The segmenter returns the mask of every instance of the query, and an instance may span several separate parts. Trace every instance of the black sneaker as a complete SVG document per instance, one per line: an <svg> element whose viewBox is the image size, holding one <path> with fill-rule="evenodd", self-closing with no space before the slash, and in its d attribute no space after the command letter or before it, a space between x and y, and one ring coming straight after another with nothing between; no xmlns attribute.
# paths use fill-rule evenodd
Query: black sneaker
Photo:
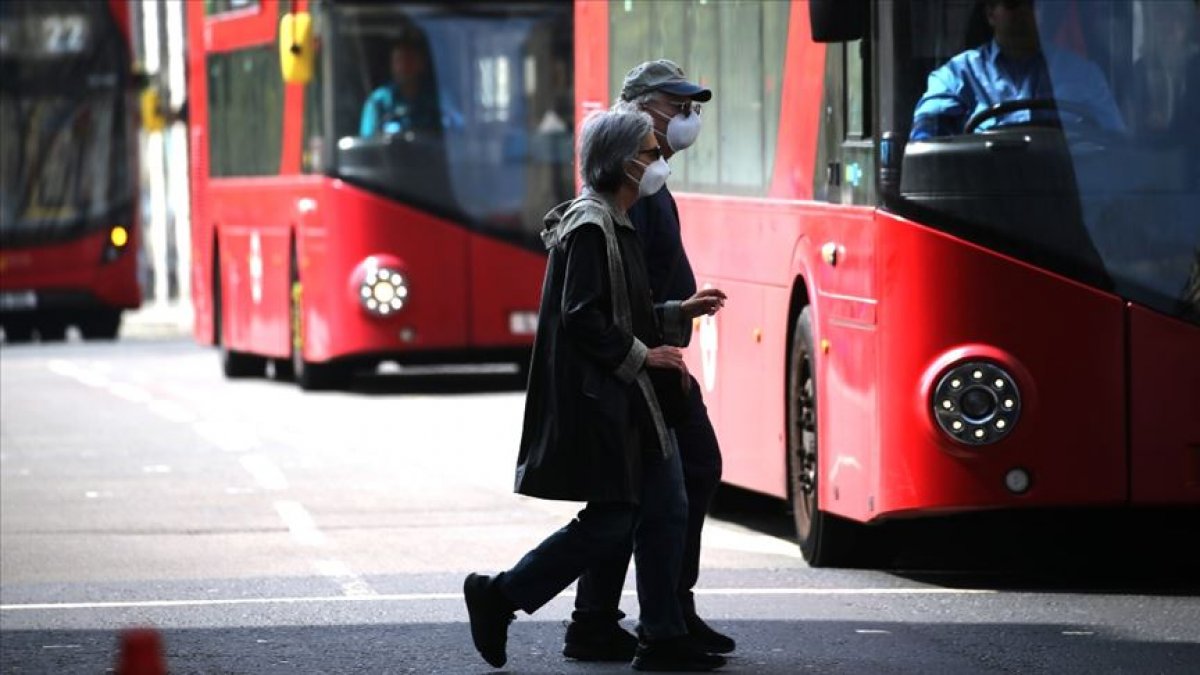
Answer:
<svg viewBox="0 0 1200 675"><path fill-rule="evenodd" d="M650 642L640 640L632 664L632 668L641 671L672 672L697 672L714 670L726 664L725 657L705 652L688 634L683 636Z"/></svg>
<svg viewBox="0 0 1200 675"><path fill-rule="evenodd" d="M706 651L711 653L724 654L732 652L736 649L736 642L732 638L713 629L696 614L685 618L686 625L690 636Z"/></svg>
<svg viewBox="0 0 1200 675"><path fill-rule="evenodd" d="M490 576L471 573L464 580L463 590L470 621L471 634L476 648L484 659L492 666L498 668L507 662L506 647L508 626L515 618L512 605L494 586Z"/></svg>
<svg viewBox="0 0 1200 675"><path fill-rule="evenodd" d="M615 622L572 621L567 627L563 655L569 658L582 661L609 662L620 662L629 663L634 657L638 644L638 639Z"/></svg>

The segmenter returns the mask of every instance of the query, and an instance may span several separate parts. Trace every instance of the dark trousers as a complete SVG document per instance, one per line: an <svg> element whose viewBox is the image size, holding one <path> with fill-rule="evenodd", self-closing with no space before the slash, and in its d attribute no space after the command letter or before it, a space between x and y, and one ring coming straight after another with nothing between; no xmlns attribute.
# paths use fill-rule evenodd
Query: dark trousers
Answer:
<svg viewBox="0 0 1200 675"><path fill-rule="evenodd" d="M702 395L699 383L693 378L687 420L674 429L681 461L687 504L687 517L681 563L675 588L679 604L685 616L696 614L693 590L698 580L701 537L704 520L720 482L722 467L720 449ZM629 538L616 554L589 567L579 581L573 618L577 621L609 622L618 620L624 616L618 609L629 561L635 548L635 542ZM641 595L641 582L639 578L639 599ZM641 557L637 568L641 570Z"/></svg>
<svg viewBox="0 0 1200 675"><path fill-rule="evenodd" d="M532 613L556 596L590 567L599 564L606 569L620 564L622 585L629 558L629 542L635 542L641 627L649 639L665 639L687 633L678 597L675 592L684 544L684 528L688 515L679 453L675 450L667 459L656 453L644 455L640 505L617 503L590 503L568 524L550 536L523 557L513 568L498 575L496 582L501 593L526 613ZM620 583L617 589L619 603Z"/></svg>

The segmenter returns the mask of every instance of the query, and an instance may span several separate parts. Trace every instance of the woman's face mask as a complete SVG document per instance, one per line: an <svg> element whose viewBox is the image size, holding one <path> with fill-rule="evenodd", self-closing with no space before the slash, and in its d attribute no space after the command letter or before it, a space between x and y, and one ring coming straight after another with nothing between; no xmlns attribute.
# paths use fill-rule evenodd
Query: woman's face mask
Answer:
<svg viewBox="0 0 1200 675"><path fill-rule="evenodd" d="M664 187L671 172L669 166L663 158L659 158L653 162L646 164L636 159L631 160L645 169L639 181L626 171L626 176L638 184L640 198L655 194Z"/></svg>

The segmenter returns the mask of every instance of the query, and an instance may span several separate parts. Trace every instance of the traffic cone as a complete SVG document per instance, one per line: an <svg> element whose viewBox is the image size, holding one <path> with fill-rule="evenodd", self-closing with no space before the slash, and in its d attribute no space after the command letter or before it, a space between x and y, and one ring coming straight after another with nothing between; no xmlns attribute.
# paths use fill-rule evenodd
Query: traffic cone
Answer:
<svg viewBox="0 0 1200 675"><path fill-rule="evenodd" d="M161 637L158 631L150 628L136 628L123 631L120 636L120 647L114 675L167 675L167 670Z"/></svg>

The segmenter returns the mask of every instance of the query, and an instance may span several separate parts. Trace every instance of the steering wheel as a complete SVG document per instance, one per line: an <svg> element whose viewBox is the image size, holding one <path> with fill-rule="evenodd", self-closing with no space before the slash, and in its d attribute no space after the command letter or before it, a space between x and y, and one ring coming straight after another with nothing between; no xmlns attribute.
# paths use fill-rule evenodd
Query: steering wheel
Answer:
<svg viewBox="0 0 1200 675"><path fill-rule="evenodd" d="M969 118L964 129L964 133L969 134L974 132L983 122L1008 113L1021 110L1050 110L1058 114L1065 112L1079 118L1081 122L1090 127L1097 128L1101 126L1092 111L1083 105L1067 101L1061 101L1053 99L1015 99L996 104L983 110L978 111ZM1030 120L1026 125L1061 127L1061 118L1054 120Z"/></svg>

